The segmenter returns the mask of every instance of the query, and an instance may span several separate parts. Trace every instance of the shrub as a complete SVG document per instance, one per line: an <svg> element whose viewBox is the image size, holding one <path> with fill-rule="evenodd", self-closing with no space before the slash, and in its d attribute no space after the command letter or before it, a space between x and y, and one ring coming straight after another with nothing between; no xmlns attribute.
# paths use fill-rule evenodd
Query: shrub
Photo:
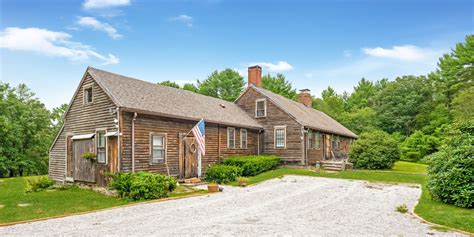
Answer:
<svg viewBox="0 0 474 237"><path fill-rule="evenodd" d="M433 136L427 135L420 131L416 131L406 139L401 145L401 160L409 161L414 162L418 162L422 160L426 156L436 151L438 143L436 138Z"/></svg>
<svg viewBox="0 0 474 237"><path fill-rule="evenodd" d="M237 177L241 175L242 171L241 167L226 165L220 164L216 164L209 167L206 171L206 181L212 181L220 184L235 181Z"/></svg>
<svg viewBox="0 0 474 237"><path fill-rule="evenodd" d="M175 189L177 185L177 181L174 177L166 176L159 174L155 174L147 172L138 172L136 173L118 173L112 176L112 180L109 185L110 188L116 190L119 195L123 198L127 198L133 200L145 200L162 198L167 197L169 193Z"/></svg>
<svg viewBox="0 0 474 237"><path fill-rule="evenodd" d="M470 208L474 208L474 138L473 125L470 129L464 131L459 130L453 134L453 137L448 139L440 151L429 156L428 179L428 186L431 195L434 199L461 207Z"/></svg>
<svg viewBox="0 0 474 237"><path fill-rule="evenodd" d="M349 153L349 159L356 169L388 169L393 167L394 162L400 158L400 152L397 141L393 139L390 135L382 131L372 131L370 132L362 133L359 138L352 144L351 149Z"/></svg>
<svg viewBox="0 0 474 237"><path fill-rule="evenodd" d="M258 156L242 156L230 157L223 162L223 164L228 165L236 166L242 168L242 176L254 176L260 173L276 168L280 162L280 158L276 156L265 156L262 155Z"/></svg>
<svg viewBox="0 0 474 237"><path fill-rule="evenodd" d="M46 189L54 185L54 180L50 179L51 178L44 176L40 176L42 177L32 177L27 179L28 184L27 191L28 192L38 192Z"/></svg>
<svg viewBox="0 0 474 237"><path fill-rule="evenodd" d="M86 152L82 154L81 153L81 157L85 159L92 160L96 159L96 154L91 152Z"/></svg>

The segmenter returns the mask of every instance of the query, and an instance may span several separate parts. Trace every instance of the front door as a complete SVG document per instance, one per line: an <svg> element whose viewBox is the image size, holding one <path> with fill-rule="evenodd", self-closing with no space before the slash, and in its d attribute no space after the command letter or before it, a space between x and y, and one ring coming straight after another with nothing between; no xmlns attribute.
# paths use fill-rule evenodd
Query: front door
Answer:
<svg viewBox="0 0 474 237"><path fill-rule="evenodd" d="M73 174L74 176L74 180L80 181L91 182L95 182L95 165L94 161L88 159L82 158L82 154L88 152L94 152L94 146L93 139L85 139L81 140L73 140L73 148L74 170Z"/></svg>
<svg viewBox="0 0 474 237"><path fill-rule="evenodd" d="M182 139L182 148L181 163L180 167L182 168L180 174L181 178L185 178L185 179L189 178L198 177L198 146L197 142L194 137L186 137Z"/></svg>
<svg viewBox="0 0 474 237"><path fill-rule="evenodd" d="M118 168L118 164L117 147L117 136L108 136L107 139L108 139L107 144L107 154L108 158L107 159L109 168L109 172L113 174L117 172Z"/></svg>

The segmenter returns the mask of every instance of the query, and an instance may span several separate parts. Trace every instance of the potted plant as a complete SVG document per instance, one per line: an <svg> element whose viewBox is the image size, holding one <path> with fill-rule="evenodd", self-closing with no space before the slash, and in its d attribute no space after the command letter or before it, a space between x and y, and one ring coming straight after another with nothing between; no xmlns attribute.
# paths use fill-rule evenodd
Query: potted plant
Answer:
<svg viewBox="0 0 474 237"><path fill-rule="evenodd" d="M237 179L239 183L239 186L242 187L246 187L248 185L249 179L245 177L238 177Z"/></svg>
<svg viewBox="0 0 474 237"><path fill-rule="evenodd" d="M215 182L209 182L208 185L208 192L212 193L217 192L219 192L219 185Z"/></svg>
<svg viewBox="0 0 474 237"><path fill-rule="evenodd" d="M94 161L96 158L96 154L91 152L86 152L82 154L81 157L88 160Z"/></svg>

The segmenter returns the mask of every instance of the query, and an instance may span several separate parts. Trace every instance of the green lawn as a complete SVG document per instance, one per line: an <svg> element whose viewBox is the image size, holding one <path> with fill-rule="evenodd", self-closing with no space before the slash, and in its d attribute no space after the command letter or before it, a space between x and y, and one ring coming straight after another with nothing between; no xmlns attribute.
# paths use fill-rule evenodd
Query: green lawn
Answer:
<svg viewBox="0 0 474 237"><path fill-rule="evenodd" d="M255 184L269 179L281 177L284 175L298 175L333 178L363 180L378 182L409 183L422 184L422 194L418 204L415 209L416 213L427 221L448 227L474 233L474 210L462 208L432 200L426 187L427 177L422 171L427 166L419 164L406 162L397 162L393 170L387 171L350 170L336 173L317 173L308 169L286 168L281 168L274 170L268 171L253 177L249 177L249 184ZM235 182L230 185L239 185Z"/></svg>
<svg viewBox="0 0 474 237"><path fill-rule="evenodd" d="M25 193L27 182L25 176L18 178L12 178L0 179L0 224L50 217L65 215L90 211L133 203L124 199L107 196L97 192L90 190L81 189L77 187L72 187L63 190L59 189L55 189L33 193ZM180 185L175 191L170 194L170 198L174 198L208 192L207 191L190 189ZM29 206L21 207L17 204L30 204Z"/></svg>

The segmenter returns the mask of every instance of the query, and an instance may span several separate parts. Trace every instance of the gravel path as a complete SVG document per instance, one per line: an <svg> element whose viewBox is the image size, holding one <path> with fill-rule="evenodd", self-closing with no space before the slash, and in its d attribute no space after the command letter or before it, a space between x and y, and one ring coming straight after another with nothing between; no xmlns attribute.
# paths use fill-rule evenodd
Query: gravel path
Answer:
<svg viewBox="0 0 474 237"><path fill-rule="evenodd" d="M404 214L394 211L397 206L406 204L411 211L421 193L420 188L406 185L392 185L360 181L294 176L286 176L281 179L274 179L261 184L244 188L226 187L223 193L212 195L138 205L67 217L0 228L0 235L10 234L45 235L57 234L62 235L157 235L165 236L176 235L342 235L408 235L412 236L427 235L454 235L454 233L440 232L434 230L409 213Z"/></svg>

